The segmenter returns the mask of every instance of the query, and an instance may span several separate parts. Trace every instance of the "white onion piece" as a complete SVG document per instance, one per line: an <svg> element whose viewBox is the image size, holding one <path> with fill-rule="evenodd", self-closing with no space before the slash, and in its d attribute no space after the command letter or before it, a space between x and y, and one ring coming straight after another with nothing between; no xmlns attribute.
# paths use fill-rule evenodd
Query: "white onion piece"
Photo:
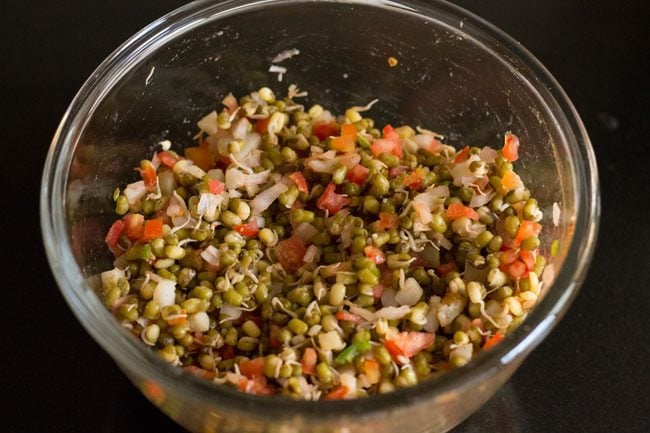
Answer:
<svg viewBox="0 0 650 433"><path fill-rule="evenodd" d="M404 283L403 287L397 292L395 296L395 300L398 304L411 306L416 304L419 301L423 294L423 290L417 281L413 278L408 278Z"/></svg>
<svg viewBox="0 0 650 433"><path fill-rule="evenodd" d="M442 300L438 310L437 316L440 326L445 326L451 323L458 315L462 313L466 305L467 301L466 299L452 292L448 292Z"/></svg>
<svg viewBox="0 0 650 433"><path fill-rule="evenodd" d="M433 216L430 208L425 203L421 202L417 202L413 201L413 207L416 212L419 219L422 224L429 224L433 220Z"/></svg>
<svg viewBox="0 0 650 433"><path fill-rule="evenodd" d="M242 315L243 311L242 309L238 308L226 303L223 303L220 309L220 313L224 315L229 319L232 320L236 320Z"/></svg>
<svg viewBox="0 0 650 433"><path fill-rule="evenodd" d="M223 199L221 195L217 195L210 193L201 193L199 201L197 205L197 211L199 215L203 215L209 220L214 220L217 211L220 206Z"/></svg>
<svg viewBox="0 0 650 433"><path fill-rule="evenodd" d="M324 332L318 335L318 341L320 349L324 351L329 351L333 350L340 351L345 347L345 343L341 339L340 335L334 330L328 332Z"/></svg>
<svg viewBox="0 0 650 433"><path fill-rule="evenodd" d="M207 332L210 328L210 319L207 313L203 312L197 312L189 316L189 320L190 328L192 332Z"/></svg>
<svg viewBox="0 0 650 433"><path fill-rule="evenodd" d="M341 385L346 387L348 391L344 398L350 395L353 395L357 390L357 379L353 373L342 373L340 376Z"/></svg>
<svg viewBox="0 0 650 433"><path fill-rule="evenodd" d="M174 281L165 279L161 279L158 283L154 289L153 300L156 301L161 308L175 304L175 287L176 283ZM155 278L151 277L152 281Z"/></svg>
<svg viewBox="0 0 650 433"><path fill-rule="evenodd" d="M220 169L212 169L207 172L208 177L212 178L210 179L215 179L224 182L225 178L224 170Z"/></svg>
<svg viewBox="0 0 650 433"><path fill-rule="evenodd" d="M218 132L217 119L218 115L216 111L212 111L197 122L197 126L203 131L209 135L212 135Z"/></svg>
<svg viewBox="0 0 650 433"><path fill-rule="evenodd" d="M250 203L250 207L253 214L259 214L268 208L280 195L288 190L288 186L283 183L277 183L272 186L266 190L256 195L254 199Z"/></svg>
<svg viewBox="0 0 650 433"><path fill-rule="evenodd" d="M328 123L335 119L334 118L330 111L326 110L323 110L320 114L313 119L313 123L323 122Z"/></svg>
<svg viewBox="0 0 650 433"><path fill-rule="evenodd" d="M410 307L407 305L403 305L399 307L389 306L382 308L374 313L377 318L381 318L389 320L396 320L401 319L407 315L410 311Z"/></svg>
<svg viewBox="0 0 650 433"><path fill-rule="evenodd" d="M347 153L337 157L336 159L340 165L342 165L349 169L350 169L355 166L360 162L361 157L358 153L354 152L350 153Z"/></svg>
<svg viewBox="0 0 650 433"><path fill-rule="evenodd" d="M482 148L478 155L480 159L487 163L493 163L498 155L496 150L491 148L487 146Z"/></svg>
<svg viewBox="0 0 650 433"><path fill-rule="evenodd" d="M429 308L426 315L426 321L424 325L423 324L423 329L428 332L435 332L439 328L440 324L437 316L441 301L441 297L433 295L430 299L429 304Z"/></svg>
<svg viewBox="0 0 650 433"><path fill-rule="evenodd" d="M177 175L180 175L186 173L190 175L199 179L203 178L206 174L202 169L197 166L193 165L192 161L185 159L177 161L174 165L173 170Z"/></svg>
<svg viewBox="0 0 650 433"><path fill-rule="evenodd" d="M247 118L243 117L232 124L230 131L234 138L240 140L244 140L246 137L250 123Z"/></svg>
<svg viewBox="0 0 650 433"><path fill-rule="evenodd" d="M103 288L106 289L113 287L117 285L117 281L121 278L126 278L125 271L116 267L117 268L107 271L101 273L101 279Z"/></svg>
<svg viewBox="0 0 650 433"><path fill-rule="evenodd" d="M552 208L552 219L554 226L558 227L561 214L561 210L559 204L556 202L554 202Z"/></svg>
<svg viewBox="0 0 650 433"><path fill-rule="evenodd" d="M377 320L377 316L376 314L365 309L351 304L350 308L350 312L355 315L359 316L365 320L371 322Z"/></svg>
<svg viewBox="0 0 650 433"><path fill-rule="evenodd" d="M124 196L127 198L129 205L133 205L137 203L147 192L147 190L145 186L144 181L138 181L127 185L127 186L123 191Z"/></svg>
<svg viewBox="0 0 650 433"><path fill-rule="evenodd" d="M313 151L312 154L305 162L305 165L311 169L315 172L320 173L332 173L334 169L336 162L336 151L330 150L331 151L315 153Z"/></svg>
<svg viewBox="0 0 650 433"><path fill-rule="evenodd" d="M315 245L310 245L307 249L303 258L304 263L313 263L317 262L320 256L320 248Z"/></svg>
<svg viewBox="0 0 650 433"><path fill-rule="evenodd" d="M225 183L226 189L231 190L240 188L246 186L262 184L267 181L270 171L269 169L258 173L248 174L234 167L227 169L225 175Z"/></svg>
<svg viewBox="0 0 650 433"><path fill-rule="evenodd" d="M460 163L455 164L451 169L450 172L453 178L453 182L455 186L467 185L473 182L476 178L473 173L470 169L470 165L474 162L480 160L480 159L477 155L473 155L465 161Z"/></svg>
<svg viewBox="0 0 650 433"><path fill-rule="evenodd" d="M482 206L488 203L494 196L496 194L495 191L492 191L486 194L478 194L474 195L470 201L469 206L469 207L473 208L477 208Z"/></svg>
<svg viewBox="0 0 650 433"><path fill-rule="evenodd" d="M312 240L319 232L314 226L307 222L303 222L293 231L293 235L298 236L305 244L309 244Z"/></svg>
<svg viewBox="0 0 650 433"><path fill-rule="evenodd" d="M201 258L211 265L211 266L218 267L220 266L220 253L218 249L212 245L209 245L205 250L200 253Z"/></svg>
<svg viewBox="0 0 650 433"><path fill-rule="evenodd" d="M390 287L382 291L381 299L382 305L387 306L393 306L395 307L399 305L396 300L395 298L396 296L396 292L394 288Z"/></svg>

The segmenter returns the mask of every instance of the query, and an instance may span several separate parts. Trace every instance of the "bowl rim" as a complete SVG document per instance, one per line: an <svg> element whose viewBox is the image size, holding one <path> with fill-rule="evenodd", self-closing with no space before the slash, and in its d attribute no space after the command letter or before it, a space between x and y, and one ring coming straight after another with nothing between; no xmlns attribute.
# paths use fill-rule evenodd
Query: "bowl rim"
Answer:
<svg viewBox="0 0 650 433"><path fill-rule="evenodd" d="M389 9L396 13L414 13L424 18L443 22L440 14L453 17L460 23L454 30L484 47L490 42L498 42L500 48L525 66L536 82L534 89L543 88L546 93L545 103L555 103L561 131L568 135L568 146L574 162L576 215L574 235L565 262L545 296L529 315L524 324L507 336L501 344L473 360L468 368L455 369L435 379L435 387L428 380L412 387L363 399L336 401L308 401L263 397L242 393L227 387L217 387L167 364L117 326L87 284L67 242L67 227L65 223L65 188L75 134L82 129L81 114L91 112L118 78L116 71L150 46L159 46L174 35L198 24L200 16L217 19L270 4L281 6L298 2L315 3L311 0L233 0L217 3L211 0L202 0L190 3L167 14L145 27L125 42L103 61L83 85L64 114L49 148L41 182L40 215L46 253L54 276L68 304L87 331L120 366L143 377L153 376L163 387L198 401L218 403L225 409L244 412L255 412L265 420L292 413L319 420L350 416L359 417L390 409L402 408L418 401L429 400L462 386L469 386L485 375L493 374L500 367L522 359L539 344L564 315L583 281L595 248L600 216L599 183L595 155L585 128L569 98L554 78L538 60L515 40L493 25L478 16L444 0L433 0L426 3L421 0L392 1L388 0L317 0L339 6L362 5ZM89 312L101 315L97 321L86 320Z"/></svg>

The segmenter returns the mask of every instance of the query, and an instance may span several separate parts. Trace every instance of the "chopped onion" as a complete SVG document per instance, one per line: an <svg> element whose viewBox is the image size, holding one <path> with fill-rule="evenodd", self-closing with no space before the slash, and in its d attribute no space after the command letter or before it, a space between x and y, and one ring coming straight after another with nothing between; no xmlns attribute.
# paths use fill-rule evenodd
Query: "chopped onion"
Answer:
<svg viewBox="0 0 650 433"><path fill-rule="evenodd" d="M190 329L193 332L207 332L210 328L210 318L206 312L198 312L193 314L189 315L189 319Z"/></svg>
<svg viewBox="0 0 650 433"><path fill-rule="evenodd" d="M496 150L491 148L487 146L482 148L478 155L480 159L487 163L493 163L498 155Z"/></svg>
<svg viewBox="0 0 650 433"><path fill-rule="evenodd" d="M116 286L119 279L122 278L126 278L125 271L116 267L114 269L107 271L101 273L101 279L103 288L106 289Z"/></svg>
<svg viewBox="0 0 650 433"><path fill-rule="evenodd" d="M402 288L397 292L395 296L395 300L398 304L411 306L416 304L419 301L423 294L423 289L413 277L406 279Z"/></svg>
<svg viewBox="0 0 650 433"><path fill-rule="evenodd" d="M186 173L190 175L199 179L203 178L206 174L202 169L197 166L193 165L192 161L185 159L177 161L174 165L173 170L177 175L180 175Z"/></svg>
<svg viewBox="0 0 650 433"><path fill-rule="evenodd" d="M425 192L416 195L413 200L413 207L416 212L421 223L426 224L432 221L432 212L444 199L448 198L450 193L448 186L445 185L441 186L428 188Z"/></svg>
<svg viewBox="0 0 650 433"><path fill-rule="evenodd" d="M350 306L350 312L355 315L359 316L365 320L371 322L377 320L377 315L374 313L364 308L359 307L354 304Z"/></svg>
<svg viewBox="0 0 650 433"><path fill-rule="evenodd" d="M481 193L474 195L470 201L469 206L469 207L473 208L477 208L485 205L493 198L496 193L495 191L490 191L489 193L485 193L481 194Z"/></svg>
<svg viewBox="0 0 650 433"><path fill-rule="evenodd" d="M552 219L554 226L558 227L561 214L561 210L559 204L556 202L554 202L552 208Z"/></svg>
<svg viewBox="0 0 650 433"><path fill-rule="evenodd" d="M226 170L225 177L225 183L226 189L231 190L237 189L246 186L263 184L267 181L270 171L269 169L261 172L248 174L235 167L231 167Z"/></svg>
<svg viewBox="0 0 650 433"><path fill-rule="evenodd" d="M441 304L438 310L437 316L440 326L446 326L452 322L458 315L462 313L466 305L467 301L466 299L457 294L449 291L442 300Z"/></svg>
<svg viewBox="0 0 650 433"><path fill-rule="evenodd" d="M450 172L453 178L453 182L455 186L468 185L473 183L476 178L475 174L470 170L470 166L473 162L481 160L477 155L472 155L469 159L463 162L455 164L451 169Z"/></svg>
<svg viewBox="0 0 650 433"><path fill-rule="evenodd" d="M426 315L426 321L424 325L423 324L423 329L428 332L436 332L440 325L437 315L441 302L441 297L435 295L430 298L429 304L429 308Z"/></svg>
<svg viewBox="0 0 650 433"><path fill-rule="evenodd" d="M176 283L174 281L161 278L159 279L155 279L152 275L151 279L153 280L157 280L158 284L156 286L154 290L153 296L153 300L156 301L161 308L175 304L175 287Z"/></svg>
<svg viewBox="0 0 650 433"><path fill-rule="evenodd" d="M207 172L208 177L212 178L210 179L215 179L224 182L225 178L224 170L220 169L212 169Z"/></svg>
<svg viewBox="0 0 650 433"><path fill-rule="evenodd" d="M123 191L124 196L127 198L129 205L133 205L137 203L142 197L144 197L147 192L146 185L145 187L144 181L138 181L127 185L127 186Z"/></svg>
<svg viewBox="0 0 650 433"><path fill-rule="evenodd" d="M340 165L342 165L349 169L355 166L360 162L361 157L357 152L348 153L338 156L336 159Z"/></svg>
<svg viewBox="0 0 650 433"><path fill-rule="evenodd" d="M206 262L212 266L216 267L220 267L220 253L218 249L213 245L209 245L205 250L200 253L201 258L203 258Z"/></svg>
<svg viewBox="0 0 650 433"><path fill-rule="evenodd" d="M354 374L348 372L340 374L340 381L342 386L346 387L348 391L345 397L349 395L353 395L357 390L357 380Z"/></svg>
<svg viewBox="0 0 650 433"><path fill-rule="evenodd" d="M243 311L242 309L238 308L226 303L223 303L220 309L220 313L227 317L227 319L232 320L236 320L242 315Z"/></svg>
<svg viewBox="0 0 650 433"><path fill-rule="evenodd" d="M433 220L433 216L431 210L426 203L421 202L417 202L413 201L413 207L416 212L419 219L422 224L429 224Z"/></svg>
<svg viewBox="0 0 650 433"><path fill-rule="evenodd" d="M250 203L250 207L253 214L259 214L269 208L270 206L280 195L288 190L288 186L284 183L276 183L276 184L256 195L254 199Z"/></svg>
<svg viewBox="0 0 650 433"><path fill-rule="evenodd" d="M321 253L320 248L315 245L310 245L307 249L305 254L302 260L306 263L314 263L318 261Z"/></svg>
<svg viewBox="0 0 650 433"><path fill-rule="evenodd" d="M396 300L395 298L396 296L396 292L394 288L390 287L384 290L383 291L381 297L381 301L384 306L397 306L399 305Z"/></svg>
<svg viewBox="0 0 650 433"><path fill-rule="evenodd" d="M336 164L336 151L330 150L331 151L316 153L312 152L312 155L305 161L305 165L315 172L320 173L332 173Z"/></svg>
<svg viewBox="0 0 650 433"><path fill-rule="evenodd" d="M396 320L401 319L407 315L410 311L410 307L407 305L403 305L399 307L391 306L387 306L382 308L374 313L377 318L381 318L389 320Z"/></svg>
<svg viewBox="0 0 650 433"><path fill-rule="evenodd" d="M199 201L197 205L197 211L199 215L203 215L207 219L211 221L216 217L216 213L221 204L223 200L223 196L210 193L201 193Z"/></svg>
<svg viewBox="0 0 650 433"><path fill-rule="evenodd" d="M249 120L247 118L243 117L233 123L230 129L230 131L234 138L239 140L243 140L246 138L250 124Z"/></svg>
<svg viewBox="0 0 650 433"><path fill-rule="evenodd" d="M328 123L334 120L335 120L333 115L332 115L330 111L326 110L322 110L322 112L317 116L313 119L313 123L324 122L324 123Z"/></svg>
<svg viewBox="0 0 650 433"><path fill-rule="evenodd" d="M338 351L343 349L345 347L345 343L341 339L340 335L334 330L328 332L324 332L318 335L318 341L320 349L324 351L329 351L334 350Z"/></svg>
<svg viewBox="0 0 650 433"><path fill-rule="evenodd" d="M305 244L309 244L312 240L319 232L314 226L307 222L303 222L293 231L293 235L299 236Z"/></svg>
<svg viewBox="0 0 650 433"><path fill-rule="evenodd" d="M204 116L201 120L198 121L197 125L201 130L210 135L216 134L218 130L217 123L217 119L218 115L216 111L211 111L208 115Z"/></svg>

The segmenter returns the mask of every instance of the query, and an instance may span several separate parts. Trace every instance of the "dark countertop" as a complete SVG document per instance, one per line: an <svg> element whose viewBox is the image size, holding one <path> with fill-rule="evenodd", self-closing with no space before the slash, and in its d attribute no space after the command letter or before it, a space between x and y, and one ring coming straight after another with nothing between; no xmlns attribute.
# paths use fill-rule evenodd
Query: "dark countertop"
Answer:
<svg viewBox="0 0 650 433"><path fill-rule="evenodd" d="M494 23L523 44L548 67L573 100L588 129L598 158L602 189L602 224L594 262L578 298L562 322L528 359L509 382L492 400L453 432L650 432L650 384L648 379L650 288L650 232L648 228L650 169L650 31L650 3L641 1L616 2L601 0L579 1L455 0L459 4ZM46 2L33 0L3 2L0 37L3 44L0 83L3 107L0 133L4 166L9 168L8 178L11 205L0 208L3 235L4 293L8 296L2 301L1 393L4 432L168 432L181 430L143 398L74 319L53 281L43 250L37 211L40 176L47 148L61 116L78 88L101 60L136 30L185 2L178 0L136 1L103 0Z"/></svg>

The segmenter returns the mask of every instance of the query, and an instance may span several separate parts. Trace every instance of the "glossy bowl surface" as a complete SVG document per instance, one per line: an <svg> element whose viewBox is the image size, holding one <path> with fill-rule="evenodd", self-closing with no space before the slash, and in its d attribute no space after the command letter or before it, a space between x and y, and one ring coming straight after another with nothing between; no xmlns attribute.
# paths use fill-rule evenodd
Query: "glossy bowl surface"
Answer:
<svg viewBox="0 0 650 433"><path fill-rule="evenodd" d="M98 67L73 100L53 139L43 175L41 198L41 221L48 258L62 293L80 322L131 379L161 410L193 432L403 432L446 431L461 422L494 394L565 313L583 280L594 249L599 219L599 190L594 154L582 122L564 92L543 66L514 40L476 16L444 1L384 1L233 0L224 2L202 1L191 3L153 22L121 46ZM167 139L178 145L191 145L196 120L219 106L219 101L230 91L239 96L266 85L283 94L290 82L309 92L305 105L319 103L335 112L379 98L370 115L380 122L417 124L448 135L451 144L499 147L505 131L517 133L522 143L518 171L544 209L547 228L542 239L542 249L548 252L554 238L561 242L552 266L555 272L546 274L544 296L527 320L499 346L439 379L389 394L354 401L310 402L252 396L212 385L165 364L115 323L92 289L96 274L112 266L102 239L112 220L111 190L117 185L136 176L131 167L150 155L159 141ZM295 49L301 52L279 64L287 69L282 82L268 69L277 53ZM551 221L551 207L556 201L562 209L557 227ZM388 67L387 58L398 58L398 66Z"/></svg>

